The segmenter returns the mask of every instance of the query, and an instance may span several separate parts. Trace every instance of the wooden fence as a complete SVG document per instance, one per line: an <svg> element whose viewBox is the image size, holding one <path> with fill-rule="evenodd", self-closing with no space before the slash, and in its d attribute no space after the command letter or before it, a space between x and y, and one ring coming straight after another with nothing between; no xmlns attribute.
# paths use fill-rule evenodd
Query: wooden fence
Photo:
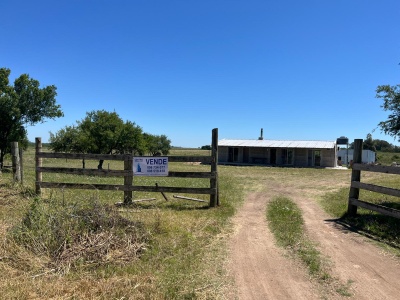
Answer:
<svg viewBox="0 0 400 300"><path fill-rule="evenodd" d="M36 193L40 195L42 188L84 189L89 189L119 191L124 191L124 204L130 204L133 200L133 192L138 191L145 192L203 194L210 194L210 208L219 205L218 178L218 129L212 129L212 135L211 156L168 156L168 162L199 162L211 165L211 172L176 172L170 171L167 177L196 178L210 178L210 184L209 188L182 187L153 186L138 186L133 184L133 156L129 154L117 155L95 154L57 153L42 152L42 144L40 138L36 138L36 149L35 153L36 169ZM70 168L50 167L43 167L42 162L43 158L77 159L86 160L115 160L124 161L124 170ZM111 184L97 184L73 183L51 182L44 182L42 174L45 173L59 173L80 175L101 176L115 176L124 177L124 184L119 185Z"/></svg>
<svg viewBox="0 0 400 300"><path fill-rule="evenodd" d="M391 216L400 219L400 210L395 209L384 206L371 203L365 201L359 200L359 193L360 189L371 191L388 195L400 197L400 190L361 182L361 171L378 172L388 174L395 174L400 175L400 167L395 167L374 165L362 164L362 149L363 139L356 139L354 142L354 150L352 171L351 180L351 184L348 202L348 215L355 215L357 212L357 208L360 207L381 213L381 214Z"/></svg>

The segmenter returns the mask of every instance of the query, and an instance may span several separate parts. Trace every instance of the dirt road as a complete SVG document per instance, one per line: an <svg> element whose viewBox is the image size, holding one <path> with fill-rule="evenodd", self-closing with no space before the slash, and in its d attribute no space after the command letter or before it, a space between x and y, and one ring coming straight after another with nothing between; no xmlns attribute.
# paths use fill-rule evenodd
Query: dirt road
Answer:
<svg viewBox="0 0 400 300"><path fill-rule="evenodd" d="M314 187L318 184L331 186L340 184L327 177L318 182L313 182L312 188L306 189L304 181L291 180L287 182L265 181L262 188L257 191L249 192L243 205L233 220L235 230L230 241L230 252L229 269L236 282L237 299L400 299L400 261L393 257L364 237L348 230L333 220L320 208L315 199L324 190ZM317 248L328 261L330 268L329 272L334 277L334 283L323 286L310 278L306 269L287 256L284 250L275 245L273 236L268 229L265 213L267 202L277 195L284 195L295 201L302 211L305 222L306 231L310 239L317 243Z"/></svg>

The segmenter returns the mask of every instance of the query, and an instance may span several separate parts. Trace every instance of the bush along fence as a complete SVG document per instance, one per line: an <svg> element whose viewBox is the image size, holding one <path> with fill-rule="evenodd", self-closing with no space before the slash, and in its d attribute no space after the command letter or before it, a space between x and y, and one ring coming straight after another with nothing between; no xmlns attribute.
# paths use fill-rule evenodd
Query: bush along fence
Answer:
<svg viewBox="0 0 400 300"><path fill-rule="evenodd" d="M359 200L359 193L361 189L393 196L400 197L400 190L361 182L361 171L375 172L400 175L400 168L396 167L365 164L361 164L362 158L362 149L363 139L354 139L354 150L351 183L348 202L348 214L354 216L357 212L357 208L360 207L383 214L384 215L391 216L400 219L400 210L399 210L381 205L370 203L365 201Z"/></svg>
<svg viewBox="0 0 400 300"><path fill-rule="evenodd" d="M210 185L208 188L188 187L173 187L154 185L156 186L139 186L133 184L134 173L133 170L133 155L129 154L112 155L100 154L60 153L43 152L42 147L41 138L36 138L35 162L36 166L36 192L39 196L43 188L83 189L109 190L112 191L123 191L124 195L123 204L130 204L134 201L133 196L134 191L162 193L165 199L165 193L210 194L209 207L216 207L219 203L218 180L218 129L212 129L212 135L211 156L168 156L168 162L198 162L210 164L211 168L210 172L177 172L169 171L167 177L196 178L210 178ZM43 158L64 159L97 160L116 160L124 162L124 170L97 169L69 168L61 167L43 167ZM112 184L98 184L51 182L47 182L43 181L43 173L57 173L92 176L103 176L124 177L124 183L120 185ZM197 200L193 198L176 196L184 199ZM144 157L143 158L154 158L156 157Z"/></svg>

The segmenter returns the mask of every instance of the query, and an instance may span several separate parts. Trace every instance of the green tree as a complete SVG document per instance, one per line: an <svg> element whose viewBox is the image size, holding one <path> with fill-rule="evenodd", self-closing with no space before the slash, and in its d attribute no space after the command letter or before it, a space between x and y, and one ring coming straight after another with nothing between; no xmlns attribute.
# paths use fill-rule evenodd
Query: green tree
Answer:
<svg viewBox="0 0 400 300"><path fill-rule="evenodd" d="M104 110L86 112L86 117L82 120L77 122L77 126L68 126L54 134L50 132L50 149L59 152L71 152L99 154L134 153L140 154L145 152L145 147L143 139L142 129L129 121L124 122L116 112L108 112ZM104 161L100 159L98 168L101 169Z"/></svg>
<svg viewBox="0 0 400 300"><path fill-rule="evenodd" d="M56 104L56 87L53 85L40 88L40 82L31 78L26 73L15 79L13 87L9 83L10 69L4 68L0 68L0 167L2 167L5 154L10 151L10 142L17 141L24 147L27 143L27 136L26 125L34 125L43 122L48 118L53 119L64 116L59 104Z"/></svg>
<svg viewBox="0 0 400 300"><path fill-rule="evenodd" d="M394 137L400 141L400 85L393 86L387 85L379 85L376 90L376 97L383 99L383 103L381 106L384 110L390 112L387 120L379 123L378 125L384 133Z"/></svg>
<svg viewBox="0 0 400 300"><path fill-rule="evenodd" d="M385 140L375 139L374 142L375 147L377 151L383 151L390 152L394 151L394 145L393 145L386 141Z"/></svg>
<svg viewBox="0 0 400 300"><path fill-rule="evenodd" d="M171 148L171 142L167 137L166 135L154 135L146 133L144 135L144 140L145 138L147 152L154 156L163 155L168 155Z"/></svg>
<svg viewBox="0 0 400 300"><path fill-rule="evenodd" d="M134 122L126 121L120 133L119 138L117 144L116 150L119 153L130 153L136 155L136 154L140 155L144 155L145 149L145 141L143 135L142 129L134 124Z"/></svg>
<svg viewBox="0 0 400 300"><path fill-rule="evenodd" d="M211 150L211 148L212 150L211 145L205 145L201 147L201 150Z"/></svg>
<svg viewBox="0 0 400 300"><path fill-rule="evenodd" d="M366 150L370 150L376 152L375 141L373 139L371 134L369 133L366 138L363 142L363 149Z"/></svg>

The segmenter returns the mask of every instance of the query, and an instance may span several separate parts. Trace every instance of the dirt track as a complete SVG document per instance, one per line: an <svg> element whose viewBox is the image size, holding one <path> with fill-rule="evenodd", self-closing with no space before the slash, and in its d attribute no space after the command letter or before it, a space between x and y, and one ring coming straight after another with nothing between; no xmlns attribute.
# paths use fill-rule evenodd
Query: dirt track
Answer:
<svg viewBox="0 0 400 300"><path fill-rule="evenodd" d="M388 254L365 237L350 231L330 218L320 207L316 202L316 194L320 193L313 182L313 189L305 190L303 181L290 180L290 190L287 183L281 183L265 181L263 189L251 192L247 195L246 200L233 220L235 229L230 242L230 256L229 269L236 282L238 299L400 299L400 261ZM322 286L310 278L306 270L292 259L287 256L283 250L275 245L273 236L268 229L265 213L267 203L276 195L284 195L295 201L302 211L307 233L311 240L317 243L318 250L328 261L331 267L329 271L335 281L327 286ZM325 178L318 184L331 186L338 183L330 182L331 178ZM352 296L344 296L344 292L336 291L341 287L346 287L345 291Z"/></svg>

